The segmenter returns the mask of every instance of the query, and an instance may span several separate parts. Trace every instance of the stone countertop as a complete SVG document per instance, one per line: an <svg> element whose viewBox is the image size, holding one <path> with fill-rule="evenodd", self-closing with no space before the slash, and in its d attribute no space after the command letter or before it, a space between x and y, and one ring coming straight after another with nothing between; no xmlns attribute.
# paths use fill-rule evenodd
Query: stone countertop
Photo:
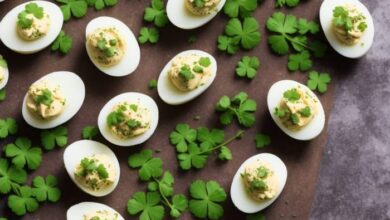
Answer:
<svg viewBox="0 0 390 220"><path fill-rule="evenodd" d="M328 124L328 140L321 164L320 175L317 186L315 200L312 207L311 219L326 220L364 219L381 220L390 219L390 42L388 36L390 32L390 1L376 0L362 0L373 16L376 31L374 45L366 56L356 61L350 67L348 72L339 72L339 78L334 97L334 106Z"/></svg>

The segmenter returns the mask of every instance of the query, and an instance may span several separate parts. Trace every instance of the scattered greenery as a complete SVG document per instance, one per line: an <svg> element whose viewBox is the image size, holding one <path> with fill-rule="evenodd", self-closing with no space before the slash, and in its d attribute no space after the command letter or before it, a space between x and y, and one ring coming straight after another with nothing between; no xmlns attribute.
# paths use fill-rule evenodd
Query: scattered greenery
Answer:
<svg viewBox="0 0 390 220"><path fill-rule="evenodd" d="M17 192L19 185L20 184L24 184L27 180L27 175L26 171L20 168L18 168L14 165L10 165L8 161L6 159L0 158L0 193L3 194L7 194L11 192L11 190L15 192Z"/></svg>
<svg viewBox="0 0 390 220"><path fill-rule="evenodd" d="M0 138L5 138L9 136L7 135L12 135L17 133L18 130L18 126L16 122L13 118L8 118L4 119L0 119Z"/></svg>
<svg viewBox="0 0 390 220"><path fill-rule="evenodd" d="M151 4L150 7L146 7L144 13L144 20L148 22L151 22L158 27L165 27L169 22L165 9L165 5L163 0L151 0Z"/></svg>
<svg viewBox="0 0 390 220"><path fill-rule="evenodd" d="M33 19L32 18L28 18L27 15L32 14L35 18L40 19L42 19L44 15L44 13L43 8L38 6L38 4L34 3L28 3L27 5L26 3L24 10L18 14L18 19L17 23L21 28L26 29L31 27L33 23Z"/></svg>
<svg viewBox="0 0 390 220"><path fill-rule="evenodd" d="M33 197L33 195L31 187L27 186L21 186L18 190L19 193L15 195L13 194L8 197L8 206L12 211L14 213L19 216L25 215L27 212L31 212L30 213L35 211L39 208L39 204L37 200Z"/></svg>
<svg viewBox="0 0 390 220"><path fill-rule="evenodd" d="M210 181L206 182L202 180L195 180L190 186L190 194L192 198L189 202L189 209L192 214L196 217L206 219L204 218L212 219L212 220L221 218L223 216L224 212L223 208L221 204L222 202L226 201L227 195L223 188L219 184L218 182L214 181Z"/></svg>
<svg viewBox="0 0 390 220"><path fill-rule="evenodd" d="M268 38L268 42L274 52L280 55L286 55L290 50L290 44L295 51L300 52L307 50L313 53L317 57L321 57L325 55L326 49L326 45L318 41L310 42L305 34L309 33L314 34L319 32L318 24L313 22L309 22L304 19L297 19L297 17L293 15L286 15L281 12L275 12L267 21L267 28L272 34Z"/></svg>
<svg viewBox="0 0 390 220"><path fill-rule="evenodd" d="M239 17L243 18L251 16L251 13L254 12L258 5L258 0L227 0L225 4L223 9L225 14L229 16L231 18L235 18Z"/></svg>
<svg viewBox="0 0 390 220"><path fill-rule="evenodd" d="M57 180L55 176L49 175L45 178L41 176L37 176L33 179L32 186L35 188L32 188L32 194L39 202L43 202L47 201L52 202L56 202L60 200L61 196L61 192L59 188L57 188L58 181Z"/></svg>
<svg viewBox="0 0 390 220"><path fill-rule="evenodd" d="M266 220L266 219L265 215L260 212L257 213L252 214L248 214L245 219L246 220Z"/></svg>
<svg viewBox="0 0 390 220"><path fill-rule="evenodd" d="M198 38L194 35L190 35L192 36L189 36L188 41L187 39L188 43L195 43L197 39Z"/></svg>
<svg viewBox="0 0 390 220"><path fill-rule="evenodd" d="M153 79L149 81L148 85L149 89L153 89L157 88L157 80L155 79Z"/></svg>
<svg viewBox="0 0 390 220"><path fill-rule="evenodd" d="M118 2L118 0L86 0L86 1L88 5L88 6L92 6L97 10L101 10L105 8L106 7L111 7L117 4Z"/></svg>
<svg viewBox="0 0 390 220"><path fill-rule="evenodd" d="M258 68L260 67L260 63L258 58L256 56L250 57L248 56L244 56L238 63L237 67L236 68L236 75L240 77L247 77L248 79L252 79L256 76Z"/></svg>
<svg viewBox="0 0 390 220"><path fill-rule="evenodd" d="M234 140L239 138L243 135L244 131L239 131L232 137L226 140L225 139L225 135L223 130L215 129L210 130L205 127L199 127L196 129L191 128L188 124L177 124L175 131L171 132L170 137L170 143L176 146L176 150L178 154L177 157L179 161L180 168L183 170L188 170L192 168L196 168L199 169L204 167L211 153L217 151L218 153L218 159L223 160L232 160L232 154L230 150L226 145Z"/></svg>
<svg viewBox="0 0 390 220"><path fill-rule="evenodd" d="M138 168L139 170L139 178L144 181L148 181L152 179L152 178L156 178L160 177L163 173L162 165L163 163L161 159L159 158L155 158L151 155L154 153L150 150L144 150L139 153L134 154L129 157L128 161L128 165L132 168Z"/></svg>
<svg viewBox="0 0 390 220"><path fill-rule="evenodd" d="M146 27L142 27L140 30L140 34L138 38L138 41L142 44L149 43L147 42L154 44L158 42L159 38L159 30L153 27L150 28Z"/></svg>
<svg viewBox="0 0 390 220"><path fill-rule="evenodd" d="M4 89L0 89L0 102L4 101L6 97L6 90Z"/></svg>
<svg viewBox="0 0 390 220"><path fill-rule="evenodd" d="M18 168L24 168L26 165L30 170L34 170L37 169L40 165L42 161L42 151L40 147L31 147L32 145L31 141L27 138L21 137L16 139L15 143L10 144L6 145L4 149L5 153L5 157L12 158L12 163Z"/></svg>
<svg viewBox="0 0 390 220"><path fill-rule="evenodd" d="M69 52L72 47L73 41L71 36L66 34L63 30L62 30L57 37L51 46L51 51L58 51L63 54L65 54L69 53Z"/></svg>
<svg viewBox="0 0 390 220"><path fill-rule="evenodd" d="M255 139L256 147L258 148L262 148L267 146L271 144L271 140L269 136L267 134L259 133L260 134L256 134Z"/></svg>
<svg viewBox="0 0 390 220"><path fill-rule="evenodd" d="M321 93L325 93L327 91L327 87L330 82L331 82L331 78L329 74L327 73L319 73L316 71L311 71L308 78L307 85L310 89L314 91L317 90Z"/></svg>
<svg viewBox="0 0 390 220"><path fill-rule="evenodd" d="M288 57L288 70L291 71L296 71L298 70L302 71L306 71L312 68L312 61L310 58L310 53L306 50L305 50L300 53L294 54L290 54Z"/></svg>
<svg viewBox="0 0 390 220"><path fill-rule="evenodd" d="M51 150L56 146L63 147L67 144L68 140L68 129L64 126L60 126L50 130L43 130L40 135L41 139L41 142L45 150Z"/></svg>
<svg viewBox="0 0 390 220"><path fill-rule="evenodd" d="M236 117L240 125L248 128L252 126L255 122L255 117L253 113L257 110L257 105L255 101L251 99L249 99L247 93L243 92L239 92L236 96L230 98L227 96L222 96L216 105L216 110L222 113L220 116L220 122L224 125L228 125L232 123L234 117Z"/></svg>
<svg viewBox="0 0 390 220"><path fill-rule="evenodd" d="M300 2L300 0L276 0L275 5L277 7L282 7L284 6L293 7L297 6Z"/></svg>
<svg viewBox="0 0 390 220"><path fill-rule="evenodd" d="M88 6L87 2L84 0L55 0L61 4L60 8L62 12L64 17L64 21L69 21L72 16L76 18L80 18L85 16L87 12Z"/></svg>
<svg viewBox="0 0 390 220"><path fill-rule="evenodd" d="M82 133L82 137L83 139L87 139L91 140L99 134L99 130L97 126L87 126L83 128Z"/></svg>
<svg viewBox="0 0 390 220"><path fill-rule="evenodd" d="M220 35L218 38L218 49L227 53L228 54L235 54L241 45L242 48L247 50L252 49L260 43L261 35L259 31L259 24L255 18L251 17L245 17L242 22L237 18L233 18L229 20L225 27L225 35Z"/></svg>

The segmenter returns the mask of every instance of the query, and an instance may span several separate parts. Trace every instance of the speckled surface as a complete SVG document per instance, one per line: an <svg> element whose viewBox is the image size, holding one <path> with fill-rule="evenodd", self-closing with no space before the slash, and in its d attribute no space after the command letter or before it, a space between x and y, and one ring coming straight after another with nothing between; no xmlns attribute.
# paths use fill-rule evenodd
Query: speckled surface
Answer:
<svg viewBox="0 0 390 220"><path fill-rule="evenodd" d="M376 33L374 44L368 55L357 61L349 67L351 71L344 73L339 72L340 79L336 88L334 107L330 116L327 145L323 156L315 200L312 206L311 219L327 220L362 219L371 219L375 220L390 219L390 95L390 45L388 37L390 30L390 1L376 0L364 0L363 3L367 5L374 18Z"/></svg>

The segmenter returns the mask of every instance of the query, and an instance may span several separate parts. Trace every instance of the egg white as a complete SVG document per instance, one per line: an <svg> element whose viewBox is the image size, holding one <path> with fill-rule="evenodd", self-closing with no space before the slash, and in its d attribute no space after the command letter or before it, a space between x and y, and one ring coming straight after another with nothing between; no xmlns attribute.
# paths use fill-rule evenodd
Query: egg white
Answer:
<svg viewBox="0 0 390 220"><path fill-rule="evenodd" d="M110 67L106 67L102 66L96 61L92 57L92 53L86 44L86 48L88 55L95 66L101 71L108 75L118 77L125 76L130 74L134 72L138 66L140 61L140 48L136 38L133 33L128 26L121 21L117 19L110 17L103 16L94 19L89 22L86 28L86 37L91 33L100 28L105 28L114 27L118 32L121 36L125 42L126 46L123 56L119 63L115 65Z"/></svg>
<svg viewBox="0 0 390 220"><path fill-rule="evenodd" d="M205 24L214 18L223 7L226 1L227 0L221 0L214 11L207 15L203 16L197 16L193 14L186 8L184 0L168 0L166 7L167 16L171 23L179 28L184 29L194 29L199 27Z"/></svg>
<svg viewBox="0 0 390 220"><path fill-rule="evenodd" d="M373 43L374 37L374 25L372 17L370 13L366 7L358 0L324 0L321 6L320 11L320 19L321 25L326 37L333 49L343 56L350 58L359 58L365 55L371 47ZM366 18L366 21L368 26L363 35L360 42L352 46L346 45L339 41L335 35L332 29L333 9L337 6L343 6L347 3L353 4Z"/></svg>
<svg viewBox="0 0 390 220"><path fill-rule="evenodd" d="M0 83L0 90L4 88L6 85L8 81L9 77L9 71L8 67L0 67L1 68L3 68L4 77Z"/></svg>
<svg viewBox="0 0 390 220"><path fill-rule="evenodd" d="M35 53L45 48L51 44L56 38L60 32L62 28L63 24L63 15L59 7L55 4L48 1L30 1L19 5L14 8L5 15L1 22L0 27L3 31L0 31L0 38L4 45L10 49L16 52L23 54L30 54ZM24 10L25 5L30 3L35 3L44 9L44 12L48 14L50 18L50 26L47 34L34 41L28 41L21 39L17 33L17 18L19 13Z"/></svg>
<svg viewBox="0 0 390 220"><path fill-rule="evenodd" d="M282 80L273 84L268 92L267 101L269 111L272 118L280 129L288 135L293 138L299 140L309 140L313 139L319 135L322 131L324 127L325 123L325 115L323 107L320 101L316 95L306 86L302 84L292 80ZM308 92L317 102L317 112L313 119L304 127L297 131L292 131L285 127L281 121L274 113L275 107L278 107L283 97L283 93L288 90L296 87L299 86L304 90Z"/></svg>
<svg viewBox="0 0 390 220"><path fill-rule="evenodd" d="M76 204L71 207L67 210L67 220L84 220L84 215L90 213L95 212L101 210L106 210L112 212L118 213L118 220L124 220L124 219L117 211L110 207L104 204L93 202L81 202L83 203Z"/></svg>
<svg viewBox="0 0 390 220"><path fill-rule="evenodd" d="M144 94L140 93L132 92L128 92L119 95L113 98L107 103L105 105L100 112L98 118L98 125L100 132L105 139L111 143L116 145L121 146L127 147L140 144L144 142L150 138L153 134L158 124L159 116L159 112L158 107L154 100L150 97ZM118 104L123 102L134 103L138 103L149 110L151 118L150 124L150 128L144 133L134 137L127 139L122 139L113 134L109 128L107 124L107 116L111 113L113 108Z"/></svg>
<svg viewBox="0 0 390 220"><path fill-rule="evenodd" d="M37 117L28 110L26 104L28 93L24 97L22 109L22 114L25 121L31 126L40 129L47 129L51 128L56 127L68 121L78 112L82 105L85 97L85 88L84 84L82 80L79 76L74 73L65 71L60 71L48 74L43 77L35 82L46 81L54 85L58 85L65 99L65 108L61 114L51 119L47 120L42 120Z"/></svg>
<svg viewBox="0 0 390 220"><path fill-rule="evenodd" d="M213 82L216 76L217 72L217 63L214 57L208 53L200 50L188 50L178 54L167 63L159 75L157 87L158 93L161 99L166 103L172 105L178 105L183 104L192 100L203 93ZM186 56L194 54L204 57L208 57L211 62L211 74L205 82L197 88L191 91L185 92L178 90L172 83L169 78L168 72L171 67L172 61L176 58L180 56Z"/></svg>
<svg viewBox="0 0 390 220"><path fill-rule="evenodd" d="M245 213L255 213L260 211L264 209L273 203L279 196L284 188L287 178L287 169L285 165L281 159L275 155L268 153L262 153L253 156L246 160L239 168L233 178L231 186L230 194L234 205L241 211ZM271 199L261 202L256 201L249 196L245 189L245 185L240 174L244 173L246 166L256 161L256 160L265 161L271 165L275 175L277 175L279 181L278 185L279 189L275 196Z"/></svg>
<svg viewBox="0 0 390 220"><path fill-rule="evenodd" d="M73 143L66 148L64 152L63 158L65 167L69 175L72 180L80 189L89 194L96 197L100 197L105 196L111 193L115 189L118 184L120 177L120 168L118 160L115 154L110 148L103 144L95 141L87 140L81 140ZM95 155L96 154L103 154L107 156L111 159L113 165L116 172L116 177L114 183L107 187L97 191L94 191L80 184L75 178L74 173L76 168L80 162L83 158L88 157Z"/></svg>

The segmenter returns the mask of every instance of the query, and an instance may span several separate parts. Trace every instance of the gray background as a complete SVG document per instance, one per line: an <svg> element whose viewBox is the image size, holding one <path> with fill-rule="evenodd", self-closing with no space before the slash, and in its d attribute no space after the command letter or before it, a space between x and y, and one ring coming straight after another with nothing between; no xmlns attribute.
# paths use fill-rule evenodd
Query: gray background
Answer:
<svg viewBox="0 0 390 220"><path fill-rule="evenodd" d="M390 45L389 41L390 25L390 0L363 0L362 2L367 5L374 18L376 32L374 44L369 53L350 67L351 71L343 73L339 72L339 78L334 97L334 106L329 120L328 141L323 156L316 194L311 213L311 219L330 219L334 220L355 219L390 219L390 95Z"/></svg>

